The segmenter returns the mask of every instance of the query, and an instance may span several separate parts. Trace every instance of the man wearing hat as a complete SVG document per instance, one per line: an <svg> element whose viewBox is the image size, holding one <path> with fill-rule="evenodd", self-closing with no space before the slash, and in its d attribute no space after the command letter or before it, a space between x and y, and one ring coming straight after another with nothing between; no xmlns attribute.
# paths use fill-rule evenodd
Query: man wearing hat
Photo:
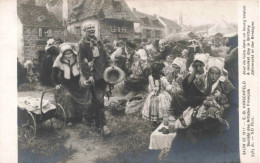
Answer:
<svg viewBox="0 0 260 163"><path fill-rule="evenodd" d="M130 74L130 70L131 66L133 63L133 57L135 53L136 47L136 46L135 42L131 41L127 41L124 46L117 48L117 49L111 56L111 58L115 65L122 69L128 76Z"/></svg>
<svg viewBox="0 0 260 163"><path fill-rule="evenodd" d="M104 72L107 67L109 67L110 62L110 58L105 50L103 43L95 37L96 28L95 24L90 23L86 23L83 29L85 33L86 31L86 36L80 40L79 45L79 50L78 55L81 74L81 86L83 87L87 86L88 81L92 82L90 89L94 98L93 97L93 101L92 101L95 113L95 124L98 128L102 129L104 135L111 133L106 125L106 122L104 112L104 96L106 92L106 87L107 83L105 81L103 77Z"/></svg>

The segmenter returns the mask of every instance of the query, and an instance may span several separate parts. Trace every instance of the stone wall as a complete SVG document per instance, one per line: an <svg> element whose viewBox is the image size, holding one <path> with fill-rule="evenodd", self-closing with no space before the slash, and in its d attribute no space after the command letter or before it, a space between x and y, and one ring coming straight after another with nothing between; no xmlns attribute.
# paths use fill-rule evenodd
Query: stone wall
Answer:
<svg viewBox="0 0 260 163"><path fill-rule="evenodd" d="M36 42L37 44L38 34L38 28L34 27L28 27L24 26L23 31L24 48L24 58L25 60L32 59L36 58L36 55L35 54L37 50L37 46Z"/></svg>
<svg viewBox="0 0 260 163"><path fill-rule="evenodd" d="M44 51L45 45L47 44L47 40L50 38L44 37L39 37L39 27L34 27L24 26L23 29L23 39L24 43L23 50L24 60L26 60L31 59L31 60L40 58L39 57L39 51ZM64 36L64 30L62 29L52 29L52 33L53 37L51 38L61 38L61 40Z"/></svg>

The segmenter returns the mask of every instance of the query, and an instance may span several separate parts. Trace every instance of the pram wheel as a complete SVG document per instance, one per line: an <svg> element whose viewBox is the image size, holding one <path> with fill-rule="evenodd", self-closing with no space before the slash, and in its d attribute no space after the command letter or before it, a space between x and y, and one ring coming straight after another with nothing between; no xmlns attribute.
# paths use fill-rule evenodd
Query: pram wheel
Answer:
<svg viewBox="0 0 260 163"><path fill-rule="evenodd" d="M52 120L52 124L55 129L59 130L63 129L66 124L66 114L64 108L58 103L57 102L57 106L55 114L53 119Z"/></svg>
<svg viewBox="0 0 260 163"><path fill-rule="evenodd" d="M21 120L21 130L23 135L27 138L31 138L35 136L36 134L37 129L36 120L34 116L31 112L27 111L29 112L26 112Z"/></svg>

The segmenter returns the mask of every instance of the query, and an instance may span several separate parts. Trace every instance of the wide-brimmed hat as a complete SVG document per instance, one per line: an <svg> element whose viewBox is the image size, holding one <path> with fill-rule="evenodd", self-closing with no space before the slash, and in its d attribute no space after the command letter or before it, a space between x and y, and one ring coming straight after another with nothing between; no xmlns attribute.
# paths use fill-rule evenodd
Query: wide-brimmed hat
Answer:
<svg viewBox="0 0 260 163"><path fill-rule="evenodd" d="M68 50L70 50L76 55L77 54L73 49L71 45L67 43L64 43L60 45L60 53L63 55L64 52Z"/></svg>
<svg viewBox="0 0 260 163"><path fill-rule="evenodd" d="M47 52L50 48L55 46L55 40L54 39L50 39L47 41L47 45L45 47L45 52Z"/></svg>
<svg viewBox="0 0 260 163"><path fill-rule="evenodd" d="M125 76L125 74L123 70L116 66L111 66L113 67L109 67L105 69L104 74L104 79L107 83L114 84L120 83L120 82L124 80Z"/></svg>

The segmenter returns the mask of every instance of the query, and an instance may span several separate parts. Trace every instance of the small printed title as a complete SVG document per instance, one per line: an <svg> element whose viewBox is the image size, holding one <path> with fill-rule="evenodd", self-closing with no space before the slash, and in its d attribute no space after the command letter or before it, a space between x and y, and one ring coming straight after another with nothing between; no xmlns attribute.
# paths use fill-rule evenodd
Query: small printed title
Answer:
<svg viewBox="0 0 260 163"><path fill-rule="evenodd" d="M256 123L255 125L256 118L255 120L253 109L254 106L251 106L251 102L252 96L251 98L252 91L249 87L250 83L246 81L242 81L240 82L241 86L240 88L242 91L242 96L241 94L242 100L242 106L239 106L242 112L242 118L242 122L240 122L240 125L242 125L242 131L239 131L242 133L240 138L242 143L242 155L254 157L256 157L256 146L255 142L257 141L255 135ZM242 48L242 55L241 59L243 64L238 66L242 66L242 76L254 76L255 74L255 39L255 22L253 21L248 21L247 14L247 7L243 5L242 30L242 46L239 47Z"/></svg>
<svg viewBox="0 0 260 163"><path fill-rule="evenodd" d="M242 36L243 38L242 47L243 51L242 56L242 65L243 69L242 74L245 75L255 75L254 68L255 70L255 64L254 66L255 58L255 50L254 52L255 46L255 40L254 42L255 36L255 25L254 21L250 22L247 21L247 10L246 6L243 6L243 20L242 18L243 24Z"/></svg>

